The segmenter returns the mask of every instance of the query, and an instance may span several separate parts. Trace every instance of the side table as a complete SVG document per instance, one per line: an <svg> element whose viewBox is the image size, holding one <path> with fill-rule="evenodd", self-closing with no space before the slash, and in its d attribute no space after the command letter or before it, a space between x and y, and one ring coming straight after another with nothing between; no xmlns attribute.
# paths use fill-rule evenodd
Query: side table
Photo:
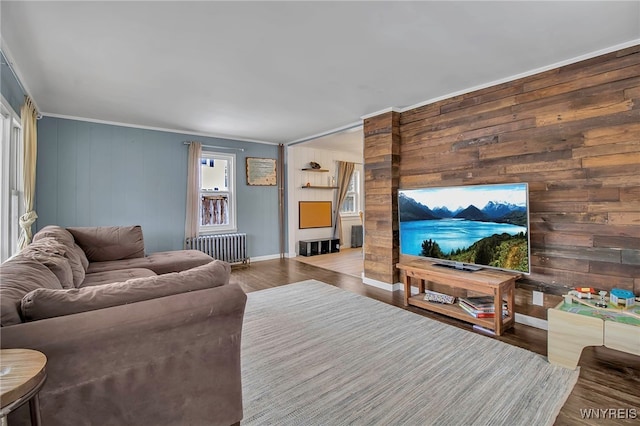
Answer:
<svg viewBox="0 0 640 426"><path fill-rule="evenodd" d="M550 363L573 369L577 367L583 348L587 346L602 346L640 356L640 306L634 307L627 310L633 315L627 315L610 307L605 309L583 303L567 303L563 301L555 307L548 310L548 359Z"/></svg>
<svg viewBox="0 0 640 426"><path fill-rule="evenodd" d="M3 426L7 426L7 415L25 403L29 402L32 425L41 425L39 406L38 393L44 384L46 377L45 367L47 360L45 355L38 351L27 349L1 349L0 354L0 415Z"/></svg>

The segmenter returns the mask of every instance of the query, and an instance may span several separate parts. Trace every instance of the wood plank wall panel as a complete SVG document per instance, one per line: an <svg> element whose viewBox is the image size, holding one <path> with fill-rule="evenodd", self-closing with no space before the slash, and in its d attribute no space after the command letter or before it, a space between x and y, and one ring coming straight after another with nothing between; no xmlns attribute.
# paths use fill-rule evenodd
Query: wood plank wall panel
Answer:
<svg viewBox="0 0 640 426"><path fill-rule="evenodd" d="M525 181L529 183L530 200L532 274L525 280L544 289L556 290L566 286L587 285L609 289L615 287L630 289L640 295L640 45L496 86L461 95L404 112L400 116L399 188ZM381 212L376 213L376 222L382 221ZM373 208L367 202L367 214Z"/></svg>
<svg viewBox="0 0 640 426"><path fill-rule="evenodd" d="M365 204L364 227L365 231L364 242L364 271L365 277L387 283L398 283L398 271L394 268L399 259L399 242L397 212L397 194L399 179L400 130L399 131L400 115L396 112L389 112L364 121L364 182Z"/></svg>

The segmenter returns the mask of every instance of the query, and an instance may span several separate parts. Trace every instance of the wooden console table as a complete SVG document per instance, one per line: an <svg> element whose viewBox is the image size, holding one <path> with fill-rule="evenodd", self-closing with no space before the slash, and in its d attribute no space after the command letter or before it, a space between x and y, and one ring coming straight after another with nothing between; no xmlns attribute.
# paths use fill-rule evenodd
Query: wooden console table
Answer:
<svg viewBox="0 0 640 426"><path fill-rule="evenodd" d="M403 277L404 289L404 304L418 307L446 315L493 330L496 335L500 335L515 323L515 281L522 275L489 269L484 269L472 272L462 271L437 265L428 261L417 260L410 262L396 264ZM462 289L494 297L496 316L492 318L476 318L465 311L456 304L441 304L424 300L425 294L425 289L431 289L429 283L436 283L454 288ZM411 295L411 279L418 279L418 295ZM506 297L508 316L499 315L503 309L502 304Z"/></svg>

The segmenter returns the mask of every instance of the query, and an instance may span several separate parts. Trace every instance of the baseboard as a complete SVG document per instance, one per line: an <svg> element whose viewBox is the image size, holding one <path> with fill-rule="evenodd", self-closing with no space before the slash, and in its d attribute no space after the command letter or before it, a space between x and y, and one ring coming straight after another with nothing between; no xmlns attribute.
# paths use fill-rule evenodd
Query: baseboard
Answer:
<svg viewBox="0 0 640 426"><path fill-rule="evenodd" d="M366 277L363 272L362 276L362 280L364 284L368 285L388 291L392 291L391 292L403 289L403 284L399 283L391 284Z"/></svg>
<svg viewBox="0 0 640 426"><path fill-rule="evenodd" d="M251 262L257 262L269 260L277 259L281 258L279 254L272 254L274 255L269 255L253 257L250 258Z"/></svg>
<svg viewBox="0 0 640 426"><path fill-rule="evenodd" d="M532 317L527 315L516 313L515 318L516 323L525 325L544 330L548 330L548 324L547 320L539 319L541 318Z"/></svg>
<svg viewBox="0 0 640 426"><path fill-rule="evenodd" d="M546 320L517 313L515 315L515 322L521 324L544 330L548 330L548 324ZM404 285L400 283L391 284L365 277L363 273L362 280L364 284L368 285L388 291L395 291L399 290L404 292ZM418 294L418 290L417 287L411 286L411 294Z"/></svg>

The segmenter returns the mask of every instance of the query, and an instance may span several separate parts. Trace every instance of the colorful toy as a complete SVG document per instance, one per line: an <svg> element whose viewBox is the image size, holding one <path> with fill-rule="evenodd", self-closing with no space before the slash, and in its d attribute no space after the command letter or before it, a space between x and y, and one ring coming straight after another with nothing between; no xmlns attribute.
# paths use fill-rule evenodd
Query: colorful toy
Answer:
<svg viewBox="0 0 640 426"><path fill-rule="evenodd" d="M588 291L586 292L580 291L580 289L585 289L583 288L576 288L576 290L573 290L568 293L577 297L577 298L584 299L592 299L592 293Z"/></svg>
<svg viewBox="0 0 640 426"><path fill-rule="evenodd" d="M602 308L606 308L608 306L606 300L605 295L606 297L607 292L603 290L599 292L600 298L600 300L595 303L595 306Z"/></svg>
<svg viewBox="0 0 640 426"><path fill-rule="evenodd" d="M635 296L632 291L621 289L615 288L610 291L610 302L615 305L619 307L627 308L633 306L635 303Z"/></svg>
<svg viewBox="0 0 640 426"><path fill-rule="evenodd" d="M570 291L565 297L565 303L570 305L574 302L587 307L591 308L590 312L597 316L606 315L606 312L611 312L611 313L625 316L629 316L634 318L640 321L640 308L622 309L618 307L613 307L610 305L606 307L601 308L594 305L593 301L579 298L575 295L576 291ZM567 298L571 299L571 303L567 301ZM574 308L569 307L570 310Z"/></svg>

